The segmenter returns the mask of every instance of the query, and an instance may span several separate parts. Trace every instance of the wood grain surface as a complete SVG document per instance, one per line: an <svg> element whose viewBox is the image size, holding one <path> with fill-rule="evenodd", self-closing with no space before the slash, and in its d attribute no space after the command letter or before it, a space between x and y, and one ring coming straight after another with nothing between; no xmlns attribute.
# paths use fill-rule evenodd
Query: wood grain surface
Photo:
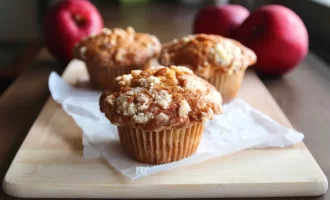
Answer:
<svg viewBox="0 0 330 200"><path fill-rule="evenodd" d="M13 196L21 197L76 198L146 198L155 197L156 193L158 198L168 198L179 197L190 198L197 197L201 198L220 197L257 197L290 196L315 196L323 194L327 188L327 179L304 144L301 143L293 147L281 149L281 148L249 150L220 158L213 159L202 163L159 173L152 176L133 181L128 180L104 161L100 159L92 160L82 158L82 144L81 131L74 122L63 110L60 105L56 103L50 98L35 122L12 164L3 182L3 188L5 192ZM240 96L254 107L260 110L285 126L291 126L287 119L262 83L252 71L248 71L245 77L241 91ZM87 72L84 64L79 61L72 61L62 76L70 84L75 85L83 80L88 80Z"/></svg>

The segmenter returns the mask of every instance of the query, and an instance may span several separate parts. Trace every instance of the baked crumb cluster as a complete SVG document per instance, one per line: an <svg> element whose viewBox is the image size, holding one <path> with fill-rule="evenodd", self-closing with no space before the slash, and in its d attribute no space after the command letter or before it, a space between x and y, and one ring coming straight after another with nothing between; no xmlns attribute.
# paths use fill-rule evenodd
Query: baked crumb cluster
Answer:
<svg viewBox="0 0 330 200"><path fill-rule="evenodd" d="M86 62L92 61L90 62L98 63L102 65L112 67L121 66L142 65L151 58L155 57L159 55L161 49L161 45L159 41L155 36L145 33L136 33L132 27L129 27L126 29L115 28L112 30L104 28L101 33L96 34L92 34L78 43L74 50L75 57Z"/></svg>
<svg viewBox="0 0 330 200"><path fill-rule="evenodd" d="M196 35L189 35L178 40L176 39L163 45L162 51L159 59L161 64L166 66L171 65L183 65L190 68L198 75L207 79L210 77L214 70L219 70L231 74L239 70L244 69L256 62L256 56L253 51L247 48L238 42L234 40L215 35L198 34Z"/></svg>
<svg viewBox="0 0 330 200"><path fill-rule="evenodd" d="M212 119L214 114L220 114L222 111L222 99L220 94L211 84L195 75L191 70L185 67L173 66L167 67L160 66L152 67L144 71L138 70L134 70L129 74L120 76L116 78L116 88L112 91L105 92L101 95L100 102L100 109L113 124L121 126L133 126L146 131L159 131L165 129L169 129L173 127L186 127L191 125L195 122L199 122L208 119Z"/></svg>

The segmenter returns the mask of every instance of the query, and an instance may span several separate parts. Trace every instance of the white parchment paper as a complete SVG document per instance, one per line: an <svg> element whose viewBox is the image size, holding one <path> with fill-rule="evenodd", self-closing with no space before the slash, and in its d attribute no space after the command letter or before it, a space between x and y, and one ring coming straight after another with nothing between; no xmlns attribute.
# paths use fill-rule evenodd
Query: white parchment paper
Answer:
<svg viewBox="0 0 330 200"><path fill-rule="evenodd" d="M129 158L121 149L117 132L116 126L111 125L104 115L99 109L99 102L100 92L84 89L78 89L73 87L62 80L54 71L49 78L49 87L52 97L57 103L61 104L66 113L70 115L83 132L83 155L87 158L94 158L102 156L111 165L125 176L131 179L135 179L154 174L158 172L201 162L216 157L225 155L250 148L283 147L293 145L303 140L304 135L292 129L284 127L267 116L248 105L244 100L237 99L224 106L224 113L216 116L213 120L207 122L205 126L205 130L199 147L196 153L190 157L180 161L162 165L150 165L140 163Z"/></svg>

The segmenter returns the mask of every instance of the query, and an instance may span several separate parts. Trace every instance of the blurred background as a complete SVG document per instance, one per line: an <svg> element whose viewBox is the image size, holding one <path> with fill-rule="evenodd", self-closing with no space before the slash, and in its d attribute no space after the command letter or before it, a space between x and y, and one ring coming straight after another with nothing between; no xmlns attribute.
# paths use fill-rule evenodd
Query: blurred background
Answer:
<svg viewBox="0 0 330 200"><path fill-rule="evenodd" d="M327 59L328 46L330 38L330 28L327 26L330 15L330 0L306 0L302 1L292 0L90 0L99 10L103 18L105 26L111 28L133 26L138 32L147 32L157 35L162 43L171 40L175 37L180 37L192 33L192 25L194 17L199 9L207 5L224 4L240 4L251 10L265 4L281 4L290 8L298 14L303 20L308 30L310 38L310 48L325 59ZM41 30L43 19L48 10L52 5L61 0L2 0L0 3L0 24L1 28L0 35L0 92L4 91L8 86L17 76L22 71L33 61L34 57L43 47Z"/></svg>

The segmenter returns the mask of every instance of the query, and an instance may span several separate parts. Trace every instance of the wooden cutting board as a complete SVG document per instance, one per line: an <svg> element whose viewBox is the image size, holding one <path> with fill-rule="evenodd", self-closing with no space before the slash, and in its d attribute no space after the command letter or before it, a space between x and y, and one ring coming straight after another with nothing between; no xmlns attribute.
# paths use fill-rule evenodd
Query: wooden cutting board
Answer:
<svg viewBox="0 0 330 200"><path fill-rule="evenodd" d="M114 169L105 161L101 159L86 159L82 157L82 135L81 131L74 122L51 97L50 97L31 129L10 167L3 181L3 189L7 194L18 197L80 198L170 198L179 197L183 198L212 197L273 197L296 196L315 196L324 194L328 186L327 179L305 145L301 143L289 148L256 149L243 151L227 156L206 161L199 164L178 168L133 181L127 179ZM291 127L290 123L263 84L251 70L246 73L240 96L253 106L265 113L283 125ZM88 78L87 72L83 63L79 61L72 61L62 77L71 84L82 86Z"/></svg>

